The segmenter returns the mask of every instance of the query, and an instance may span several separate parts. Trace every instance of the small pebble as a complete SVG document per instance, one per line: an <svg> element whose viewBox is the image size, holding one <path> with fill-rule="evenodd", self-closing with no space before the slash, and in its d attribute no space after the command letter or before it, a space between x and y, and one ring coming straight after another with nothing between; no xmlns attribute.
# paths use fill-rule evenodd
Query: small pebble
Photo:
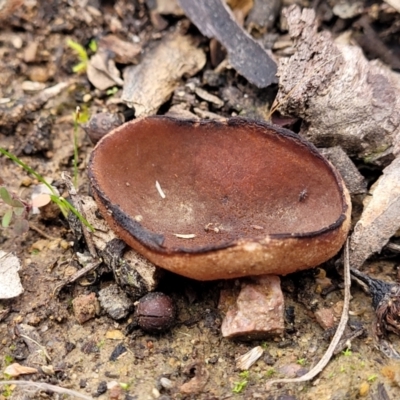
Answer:
<svg viewBox="0 0 400 400"><path fill-rule="evenodd" d="M160 378L160 383L162 387L168 390L172 389L174 387L174 383L169 379L165 377L161 377L163 378Z"/></svg>
<svg viewBox="0 0 400 400"><path fill-rule="evenodd" d="M123 291L116 285L111 285L99 291L99 297L100 303L102 307L107 313L110 317L116 320L124 318L128 315L131 310L133 305L131 301Z"/></svg>
<svg viewBox="0 0 400 400"><path fill-rule="evenodd" d="M368 382L362 382L360 385L359 389L359 393L361 397L363 397L367 396L369 392L370 386Z"/></svg>
<svg viewBox="0 0 400 400"><path fill-rule="evenodd" d="M27 187L31 186L33 182L31 178L27 177L26 177L24 178L23 178L21 182L21 186Z"/></svg>
<svg viewBox="0 0 400 400"><path fill-rule="evenodd" d="M72 300L73 309L75 317L80 324L82 324L87 321L95 317L99 312L99 305L95 293L91 293L87 295L82 295L78 296Z"/></svg>
<svg viewBox="0 0 400 400"><path fill-rule="evenodd" d="M65 250L68 250L66 249L70 248L70 244L65 240L61 240L60 245L61 248Z"/></svg>
<svg viewBox="0 0 400 400"><path fill-rule="evenodd" d="M96 391L98 395L104 394L107 390L107 382L105 381L101 381L103 382L100 382L98 386Z"/></svg>

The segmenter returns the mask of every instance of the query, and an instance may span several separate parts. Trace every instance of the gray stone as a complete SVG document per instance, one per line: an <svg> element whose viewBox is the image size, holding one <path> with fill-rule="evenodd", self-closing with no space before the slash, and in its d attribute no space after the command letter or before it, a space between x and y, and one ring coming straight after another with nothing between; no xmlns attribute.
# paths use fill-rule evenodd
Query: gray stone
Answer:
<svg viewBox="0 0 400 400"><path fill-rule="evenodd" d="M111 285L99 291L99 300L101 306L112 319L118 320L126 317L132 309L133 305L131 301L123 291L116 285Z"/></svg>

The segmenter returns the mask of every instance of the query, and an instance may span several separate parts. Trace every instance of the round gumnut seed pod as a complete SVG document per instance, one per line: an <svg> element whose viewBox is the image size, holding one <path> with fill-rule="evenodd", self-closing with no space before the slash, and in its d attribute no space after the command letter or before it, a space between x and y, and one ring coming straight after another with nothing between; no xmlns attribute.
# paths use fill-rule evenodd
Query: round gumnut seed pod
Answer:
<svg viewBox="0 0 400 400"><path fill-rule="evenodd" d="M176 312L175 306L171 298L163 293L159 292L151 292L140 299L137 305L135 313L139 327L148 332L161 332L170 328L173 324L175 322Z"/></svg>

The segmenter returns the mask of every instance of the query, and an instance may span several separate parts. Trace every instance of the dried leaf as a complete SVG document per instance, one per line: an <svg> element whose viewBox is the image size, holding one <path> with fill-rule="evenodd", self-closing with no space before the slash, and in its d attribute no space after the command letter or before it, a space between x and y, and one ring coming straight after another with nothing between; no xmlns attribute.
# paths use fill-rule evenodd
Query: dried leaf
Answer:
<svg viewBox="0 0 400 400"><path fill-rule="evenodd" d="M206 59L204 52L194 44L192 38L188 36L184 36L177 32L168 35L153 49L146 54L139 65L126 68L124 75L124 84L122 96L122 100L130 107L134 108L136 117L155 114L160 106L168 100L172 93L178 85L181 78L183 75L191 76L197 73L205 65Z"/></svg>
<svg viewBox="0 0 400 400"><path fill-rule="evenodd" d="M51 199L50 195L46 193L42 193L32 198L32 205L33 207L37 207L39 208L44 206L50 203Z"/></svg>
<svg viewBox="0 0 400 400"><path fill-rule="evenodd" d="M141 45L123 40L112 34L110 34L101 38L99 42L99 47L101 50L105 50L114 54L115 61L118 63L125 64L137 63L136 57L139 55L142 49Z"/></svg>
<svg viewBox="0 0 400 400"><path fill-rule="evenodd" d="M99 50L95 55L91 57L87 67L87 76L89 80L97 89L101 90L105 90L116 85L120 86L124 85L118 70L115 65L115 61L110 58L110 52L103 50Z"/></svg>
<svg viewBox="0 0 400 400"><path fill-rule="evenodd" d="M38 373L38 371L36 368L26 367L28 366L23 366L17 363L14 363L10 365L4 370L4 374L5 374L12 377L17 377L21 375Z"/></svg>

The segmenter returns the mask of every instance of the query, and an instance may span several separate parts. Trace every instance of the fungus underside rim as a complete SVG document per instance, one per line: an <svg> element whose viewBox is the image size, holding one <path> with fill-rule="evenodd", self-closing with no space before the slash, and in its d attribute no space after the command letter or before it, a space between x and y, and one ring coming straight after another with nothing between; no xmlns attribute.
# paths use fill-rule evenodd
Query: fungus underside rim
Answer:
<svg viewBox="0 0 400 400"><path fill-rule="evenodd" d="M316 157L322 160L325 165L333 175L340 193L342 207L342 211L338 219L333 223L319 230L310 232L298 233L289 233L269 234L260 239L256 239L249 237L244 237L221 244L213 246L203 246L187 248L185 247L164 247L163 244L165 237L163 234L154 232L147 229L123 211L118 205L112 204L108 197L100 190L97 180L89 167L88 175L97 197L106 209L111 211L115 223L132 237L136 241L147 248L158 253L167 255L174 254L201 254L213 251L231 248L246 243L257 243L263 245L265 240L294 239L308 239L325 234L329 234L341 227L346 219L346 215L349 206L346 201L345 190L342 180L337 170L320 154L315 146L287 129L272 125L262 121L257 121L241 117L229 118L224 121L206 120L181 120L174 118L163 116L154 116L150 117L144 117L127 123L132 125L142 121L161 120L193 127L201 125L212 125L217 126L226 125L235 127L250 123L251 125L274 131L283 136L305 147ZM112 136L125 127L122 125L111 132ZM101 139L96 148L101 147L108 134ZM96 152L93 151L90 158L89 165L91 165Z"/></svg>

